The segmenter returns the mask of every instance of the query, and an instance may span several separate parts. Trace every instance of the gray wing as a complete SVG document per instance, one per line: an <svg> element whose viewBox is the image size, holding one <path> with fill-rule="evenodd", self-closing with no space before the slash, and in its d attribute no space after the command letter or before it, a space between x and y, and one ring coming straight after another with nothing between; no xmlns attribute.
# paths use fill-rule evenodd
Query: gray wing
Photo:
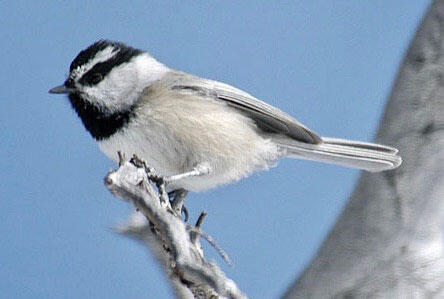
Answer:
<svg viewBox="0 0 444 299"><path fill-rule="evenodd" d="M258 128L267 133L281 134L298 141L313 144L322 143L321 137L290 116L278 109L268 104L257 99L243 91L226 84L212 80L204 79L182 73L177 73L171 77L172 81L169 83L171 89L188 91L211 97L223 101L230 106L238 110L248 116L257 124Z"/></svg>

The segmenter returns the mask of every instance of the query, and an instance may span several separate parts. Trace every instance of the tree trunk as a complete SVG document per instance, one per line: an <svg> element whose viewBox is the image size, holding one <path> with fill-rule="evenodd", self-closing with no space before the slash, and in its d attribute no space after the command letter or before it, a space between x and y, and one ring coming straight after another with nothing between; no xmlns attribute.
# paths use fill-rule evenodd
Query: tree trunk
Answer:
<svg viewBox="0 0 444 299"><path fill-rule="evenodd" d="M419 28L410 46L395 83L376 137L376 142L391 145L399 149L404 164L396 170L376 174L363 173L342 214L310 264L285 294L284 298L444 298L443 222L444 218L444 36L444 1L434 1Z"/></svg>

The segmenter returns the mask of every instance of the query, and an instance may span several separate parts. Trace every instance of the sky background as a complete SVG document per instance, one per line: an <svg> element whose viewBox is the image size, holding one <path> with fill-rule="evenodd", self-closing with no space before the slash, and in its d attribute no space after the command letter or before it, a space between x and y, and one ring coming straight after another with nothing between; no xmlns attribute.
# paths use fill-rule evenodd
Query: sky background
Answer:
<svg viewBox="0 0 444 299"><path fill-rule="evenodd" d="M113 233L112 228L125 222L132 209L130 205L111 196L103 184L103 176L115 165L102 154L73 111L65 97L49 95L46 90L64 82L71 61L79 51L100 38L114 39L145 50L170 67L234 85L287 112L322 135L370 141L376 129L399 64L429 1L312 1L291 1L132 1L130 5L115 1L0 1L0 74L2 107L0 117L0 298L168 298L173 295L159 267L142 245ZM231 257L236 267L230 269L211 248L205 245L207 258L216 260L230 278L234 279L242 290L253 298L274 298L280 296L307 264L338 216L359 175L358 171L318 163L284 159L277 167L234 184L204 193L190 193L186 203L193 223L203 208L209 213L203 227Z"/></svg>

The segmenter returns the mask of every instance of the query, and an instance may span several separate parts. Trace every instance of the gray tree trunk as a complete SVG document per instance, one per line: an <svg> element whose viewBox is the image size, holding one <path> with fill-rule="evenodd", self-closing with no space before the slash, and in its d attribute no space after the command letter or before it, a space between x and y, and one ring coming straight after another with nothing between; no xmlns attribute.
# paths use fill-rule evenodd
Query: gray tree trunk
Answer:
<svg viewBox="0 0 444 299"><path fill-rule="evenodd" d="M419 28L410 46L395 83L376 137L376 142L397 146L404 161L402 166L396 170L377 174L363 173L343 212L311 263L285 294L284 298L444 298L443 222L444 218L444 1L434 1Z"/></svg>

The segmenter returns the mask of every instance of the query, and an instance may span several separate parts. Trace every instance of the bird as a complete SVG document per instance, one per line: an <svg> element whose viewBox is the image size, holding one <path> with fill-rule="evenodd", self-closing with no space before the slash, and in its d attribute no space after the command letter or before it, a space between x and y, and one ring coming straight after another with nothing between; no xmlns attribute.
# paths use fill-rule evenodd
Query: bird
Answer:
<svg viewBox="0 0 444 299"><path fill-rule="evenodd" d="M168 190L203 191L247 177L254 172L271 168L282 158L295 158L319 161L372 172L378 172L397 168L402 162L397 149L385 145L327 137L322 137L286 113L258 99L246 92L224 83L199 77L172 69L158 61L147 52L116 41L98 40L80 52L70 64L69 73L63 84L48 90L53 94L66 94L72 107L80 118L84 126L104 153L115 162L119 161L119 152L127 156L136 155L168 181Z"/></svg>

